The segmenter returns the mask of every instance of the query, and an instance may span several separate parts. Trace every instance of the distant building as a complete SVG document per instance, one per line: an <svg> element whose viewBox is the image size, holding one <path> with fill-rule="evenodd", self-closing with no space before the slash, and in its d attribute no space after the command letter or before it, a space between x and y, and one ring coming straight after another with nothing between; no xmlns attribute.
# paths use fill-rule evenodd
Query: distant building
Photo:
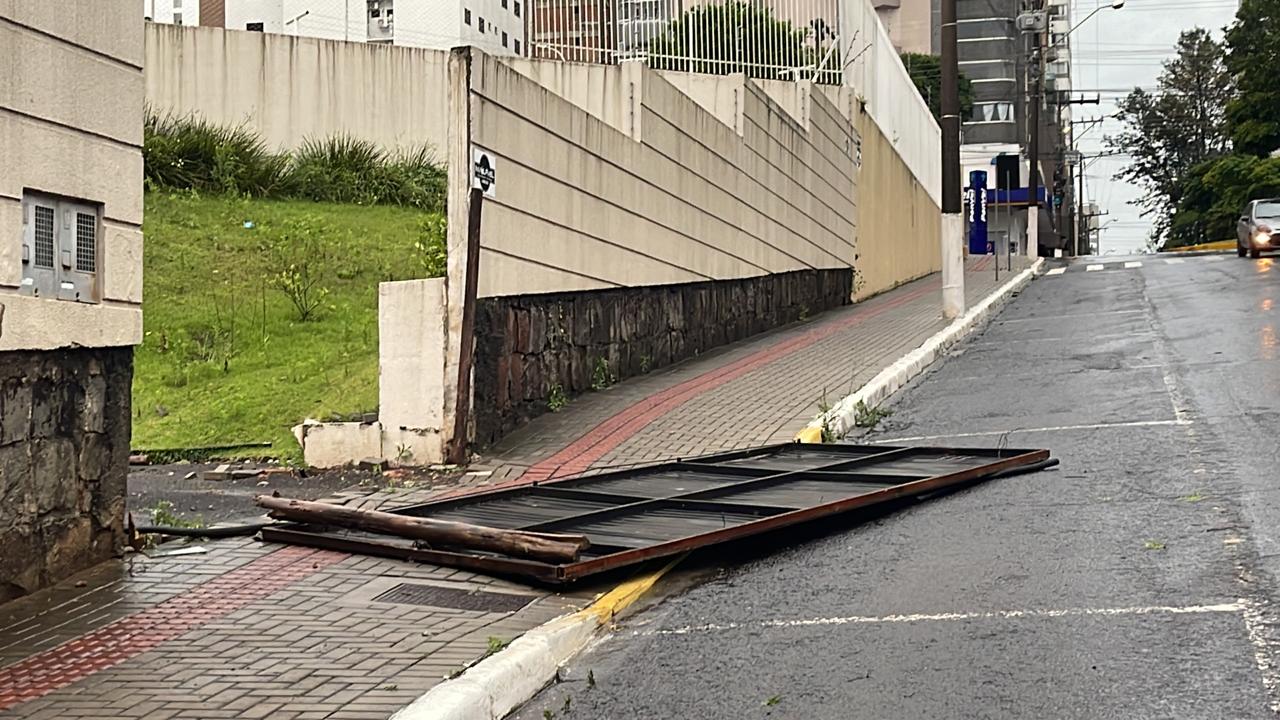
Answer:
<svg viewBox="0 0 1280 720"><path fill-rule="evenodd" d="M382 42L408 46L446 49L463 45L473 45L491 54L525 55L526 0L144 0L144 16L155 22L216 27L361 42Z"/></svg>

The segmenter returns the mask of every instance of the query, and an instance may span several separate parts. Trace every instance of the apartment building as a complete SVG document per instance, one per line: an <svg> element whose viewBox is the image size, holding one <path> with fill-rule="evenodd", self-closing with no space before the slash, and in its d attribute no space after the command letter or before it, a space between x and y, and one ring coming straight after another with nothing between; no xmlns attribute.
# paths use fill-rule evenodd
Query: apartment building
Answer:
<svg viewBox="0 0 1280 720"><path fill-rule="evenodd" d="M144 15L155 22L194 25L362 42L381 42L407 46L443 49L471 44L493 54L525 54L526 0L144 0Z"/></svg>

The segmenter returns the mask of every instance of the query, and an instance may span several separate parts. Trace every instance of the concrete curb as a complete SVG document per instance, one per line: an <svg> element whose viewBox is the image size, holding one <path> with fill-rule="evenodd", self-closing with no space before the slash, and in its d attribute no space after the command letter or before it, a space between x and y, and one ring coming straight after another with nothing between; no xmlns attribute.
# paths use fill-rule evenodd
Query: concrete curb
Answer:
<svg viewBox="0 0 1280 720"><path fill-rule="evenodd" d="M576 654L619 613L634 603L684 557L680 556L662 568L627 581L600 597L585 609L553 620L522 635L501 651L478 662L459 676L439 684L393 715L391 720L499 720L521 705L554 679L560 666Z"/></svg>
<svg viewBox="0 0 1280 720"><path fill-rule="evenodd" d="M962 316L928 339L920 346L884 369L856 392L841 399L828 411L819 415L795 437L799 442L822 442L824 424L829 433L838 438L847 434L854 426L859 402L873 408L882 403L898 389L922 372L944 351L982 323L1014 293L1024 288L1043 267L1044 259L1037 259L1031 267L1021 272L970 309Z"/></svg>

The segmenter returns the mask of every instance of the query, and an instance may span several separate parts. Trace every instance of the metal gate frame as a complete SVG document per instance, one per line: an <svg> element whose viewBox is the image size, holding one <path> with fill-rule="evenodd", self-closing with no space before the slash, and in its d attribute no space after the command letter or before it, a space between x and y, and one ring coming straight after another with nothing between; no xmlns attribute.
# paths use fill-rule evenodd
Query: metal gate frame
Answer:
<svg viewBox="0 0 1280 720"><path fill-rule="evenodd" d="M497 489L396 509L395 514L434 516L481 507L484 503L529 497L570 503L580 502L590 509L545 521L509 525L514 529L574 533L573 525L642 515L654 511L676 511L711 517L755 517L716 529L638 547L594 542L588 550L595 557L559 564L520 559L480 552L419 547L407 539L297 524L267 527L262 532L263 540L405 559L503 575L517 575L556 585L616 568L816 520L902 498L928 494L1048 460L1048 450L877 446L785 443L532 484L515 488ZM727 501L718 498L805 481L836 482L884 487L833 501L798 508ZM626 479L659 481L679 472L726 477L722 484L688 492L644 497L593 490L589 487ZM774 472L741 465L753 461L764 462L790 452L801 458L804 454L837 456L834 462ZM973 466L926 477L882 466L902 461Z"/></svg>

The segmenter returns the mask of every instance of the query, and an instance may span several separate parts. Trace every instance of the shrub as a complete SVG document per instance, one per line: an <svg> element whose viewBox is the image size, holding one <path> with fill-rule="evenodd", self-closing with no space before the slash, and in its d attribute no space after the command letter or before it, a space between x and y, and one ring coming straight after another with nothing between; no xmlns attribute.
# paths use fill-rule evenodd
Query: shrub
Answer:
<svg viewBox="0 0 1280 720"><path fill-rule="evenodd" d="M433 211L443 210L446 187L446 172L436 164L430 150L423 147L390 155L371 142L343 135L320 140L308 140L295 152L289 174L289 184L295 196L316 201L368 204L393 204Z"/></svg>
<svg viewBox="0 0 1280 720"><path fill-rule="evenodd" d="M329 294L329 289L320 283L329 273L330 260L325 239L333 236L336 231L313 215L287 222L282 228L271 230L264 228L264 243L267 256L270 281L273 287L285 294L295 308L299 321L305 322L312 319Z"/></svg>
<svg viewBox="0 0 1280 720"><path fill-rule="evenodd" d="M270 196L280 193L287 166L287 158L270 153L257 135L245 127L223 127L214 125L194 115L179 116L148 113L144 125L144 164L146 181L153 187L256 196Z"/></svg>
<svg viewBox="0 0 1280 720"><path fill-rule="evenodd" d="M423 278L445 277L447 270L447 232L446 221L443 215L433 214L421 221L419 236L414 244L414 248Z"/></svg>

